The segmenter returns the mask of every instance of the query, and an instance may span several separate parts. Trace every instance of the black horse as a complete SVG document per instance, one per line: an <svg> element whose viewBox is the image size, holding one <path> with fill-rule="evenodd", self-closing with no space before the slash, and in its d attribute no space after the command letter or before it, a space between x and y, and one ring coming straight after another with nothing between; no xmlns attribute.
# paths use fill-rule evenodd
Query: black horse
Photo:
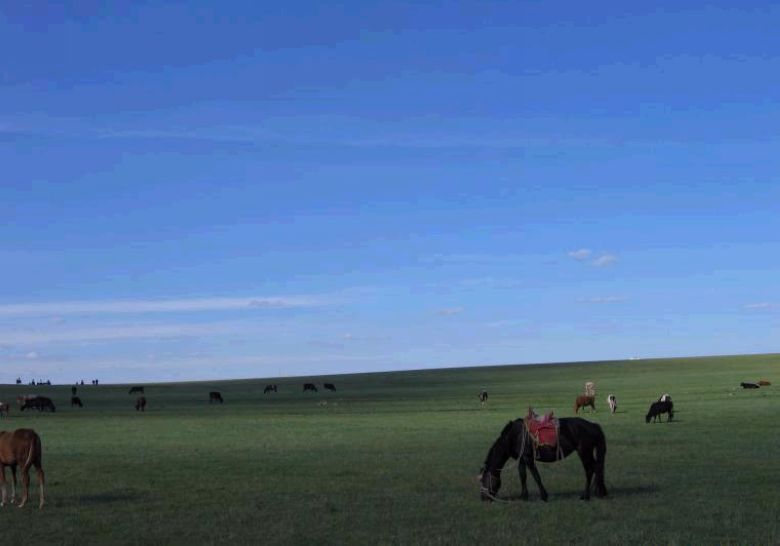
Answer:
<svg viewBox="0 0 780 546"><path fill-rule="evenodd" d="M539 489L541 499L546 502L549 496L543 485L535 462L555 462L577 451L584 468L586 480L585 488L580 498L585 501L590 499L591 484L595 475L596 495L600 497L608 496L604 480L604 470L606 451L606 442L604 434L600 426L581 418L559 418L558 448L546 446L535 447L523 419L519 419L509 422L489 450L479 477L481 485L481 500L486 501L494 500L501 486L501 471L508 458L518 459L518 470L522 488L521 499L528 500L528 493L525 467L529 469Z"/></svg>
<svg viewBox="0 0 780 546"><path fill-rule="evenodd" d="M336 389L336 388L334 384L330 383L324 383L323 386L326 390L334 391L335 393Z"/></svg>
<svg viewBox="0 0 780 546"><path fill-rule="evenodd" d="M318 392L318 390L314 384L312 383L304 383L303 388L303 392L309 391Z"/></svg>
<svg viewBox="0 0 780 546"><path fill-rule="evenodd" d="M270 392L278 392L277 389L277 385L275 384L270 384L265 386L263 393L266 394Z"/></svg>

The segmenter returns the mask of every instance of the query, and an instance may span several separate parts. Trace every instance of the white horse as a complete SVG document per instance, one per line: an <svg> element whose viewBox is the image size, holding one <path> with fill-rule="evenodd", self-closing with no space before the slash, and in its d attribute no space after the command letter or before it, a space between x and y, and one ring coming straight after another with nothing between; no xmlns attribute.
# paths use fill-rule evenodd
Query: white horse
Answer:
<svg viewBox="0 0 780 546"><path fill-rule="evenodd" d="M610 409L613 414L616 412L617 408L617 403L616 398L613 394L609 394L607 398L607 401L609 405Z"/></svg>

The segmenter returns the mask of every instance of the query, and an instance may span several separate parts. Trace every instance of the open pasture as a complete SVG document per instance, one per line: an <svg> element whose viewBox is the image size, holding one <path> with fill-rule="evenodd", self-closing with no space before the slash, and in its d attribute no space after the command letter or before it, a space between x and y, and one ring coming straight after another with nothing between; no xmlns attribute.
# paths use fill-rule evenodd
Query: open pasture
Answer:
<svg viewBox="0 0 780 546"><path fill-rule="evenodd" d="M780 380L780 355L752 356L455 369L308 378L146 385L147 412L137 413L127 386L79 386L84 408L70 408L70 387L1 386L0 400L14 402L10 417L0 421L0 429L34 428L43 440L43 463L47 476L47 505L41 512L36 507L37 489L26 509L5 506L0 512L3 539L10 544L181 544L270 543L355 544L418 543L440 544L605 543L699 544L704 543L767 544L780 542L779 386L743 391L740 381ZM481 503L475 478L489 447L508 420L524 415L531 404L539 412L552 409L560 417L573 415L573 401L588 379L597 384L596 412L581 415L602 425L607 438L606 481L610 498L579 501L584 476L576 454L559 463L538 466L551 500L541 503L534 483L530 480L531 501L516 501L520 488L515 470L505 472L499 497L513 502ZM649 403L667 391L673 398L676 418L672 423L644 424ZM27 392L51 397L57 405L57 413L20 413L14 398ZM617 396L618 412L611 415L605 399L610 392ZM211 390L221 392L225 404L208 404ZM486 408L481 408L477 395L484 387L490 394ZM320 392L302 392L303 382L316 382ZM277 383L279 393L262 394L266 383ZM334 382L337 392L321 389L323 381Z"/></svg>

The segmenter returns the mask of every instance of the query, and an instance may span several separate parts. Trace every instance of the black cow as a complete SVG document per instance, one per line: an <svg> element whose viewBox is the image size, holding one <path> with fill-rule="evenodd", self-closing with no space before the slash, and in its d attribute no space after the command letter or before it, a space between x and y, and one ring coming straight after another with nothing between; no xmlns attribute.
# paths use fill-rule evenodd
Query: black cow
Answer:
<svg viewBox="0 0 780 546"><path fill-rule="evenodd" d="M304 383L303 387L303 391L305 392L307 391L311 391L318 392L318 390L316 386L312 383Z"/></svg>
<svg viewBox="0 0 780 546"><path fill-rule="evenodd" d="M135 387L131 387L128 393L128 394L141 393L143 394L144 392L144 387L142 386L133 386Z"/></svg>
<svg viewBox="0 0 780 546"><path fill-rule="evenodd" d="M667 422L670 422L673 418L674 413L673 410L673 403L670 401L658 401L652 403L646 417L646 423L649 423L652 417L654 423L657 420L661 421L661 414L666 413L668 414L668 418Z"/></svg>
<svg viewBox="0 0 780 546"><path fill-rule="evenodd" d="M325 389L336 392L336 388L334 384L330 383L324 383L323 386Z"/></svg>
<svg viewBox="0 0 780 546"><path fill-rule="evenodd" d="M224 402L220 392L216 391L213 391L209 392L209 403L219 402L221 404Z"/></svg>
<svg viewBox="0 0 780 546"><path fill-rule="evenodd" d="M21 407L22 412L26 409L36 409L39 411L49 410L47 411L55 412L56 410L55 406L50 398L39 396L35 396L37 397L26 399Z"/></svg>
<svg viewBox="0 0 780 546"><path fill-rule="evenodd" d="M268 386L267 384L263 392L266 394L272 391L276 393L277 392L277 385L275 384L269 384Z"/></svg>
<svg viewBox="0 0 780 546"><path fill-rule="evenodd" d="M748 382L741 382L740 385L743 389L756 389L760 388L759 384Z"/></svg>
<svg viewBox="0 0 780 546"><path fill-rule="evenodd" d="M82 407L83 407L83 404L79 396L72 396L71 399L71 407L75 406Z"/></svg>

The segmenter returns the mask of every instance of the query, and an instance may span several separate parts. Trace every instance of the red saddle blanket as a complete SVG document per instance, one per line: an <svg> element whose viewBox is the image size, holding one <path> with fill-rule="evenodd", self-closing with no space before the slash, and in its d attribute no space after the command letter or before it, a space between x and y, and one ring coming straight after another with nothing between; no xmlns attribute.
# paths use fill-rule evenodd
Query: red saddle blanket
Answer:
<svg viewBox="0 0 780 546"><path fill-rule="evenodd" d="M538 446L547 446L556 447L558 443L558 420L554 418L551 413L540 418L534 414L526 417L525 422L528 430L534 442Z"/></svg>

